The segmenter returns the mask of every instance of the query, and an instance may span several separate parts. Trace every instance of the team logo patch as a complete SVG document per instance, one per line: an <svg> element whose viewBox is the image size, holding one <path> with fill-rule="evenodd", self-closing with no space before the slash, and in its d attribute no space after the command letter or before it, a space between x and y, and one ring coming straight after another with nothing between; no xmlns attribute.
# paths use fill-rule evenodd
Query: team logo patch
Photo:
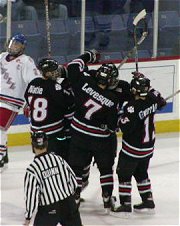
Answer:
<svg viewBox="0 0 180 226"><path fill-rule="evenodd" d="M56 91L57 90L61 90L62 89L61 85L57 84L55 86Z"/></svg>
<svg viewBox="0 0 180 226"><path fill-rule="evenodd" d="M129 106L127 109L128 112L130 113L134 113L134 107L133 106Z"/></svg>

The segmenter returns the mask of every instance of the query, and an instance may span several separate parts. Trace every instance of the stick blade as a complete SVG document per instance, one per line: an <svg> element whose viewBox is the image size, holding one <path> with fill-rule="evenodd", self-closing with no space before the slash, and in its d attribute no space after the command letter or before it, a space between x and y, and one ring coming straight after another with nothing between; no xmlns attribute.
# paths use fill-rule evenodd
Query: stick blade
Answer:
<svg viewBox="0 0 180 226"><path fill-rule="evenodd" d="M140 20L144 18L146 15L146 10L144 9L139 13L138 14L134 19L133 21L133 25L135 25L136 26Z"/></svg>

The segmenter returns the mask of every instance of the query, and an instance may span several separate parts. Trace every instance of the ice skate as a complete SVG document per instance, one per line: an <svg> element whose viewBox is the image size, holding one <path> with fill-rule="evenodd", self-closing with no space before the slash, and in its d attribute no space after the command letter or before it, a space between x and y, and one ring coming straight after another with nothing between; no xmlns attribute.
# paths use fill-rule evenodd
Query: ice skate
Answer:
<svg viewBox="0 0 180 226"><path fill-rule="evenodd" d="M110 196L112 197L109 196L107 197L103 197L104 208L105 210L105 214L110 214L111 209L114 208L115 208L116 197L114 196Z"/></svg>
<svg viewBox="0 0 180 226"><path fill-rule="evenodd" d="M8 151L6 151L6 153L4 157L4 162L6 165L9 161L8 155Z"/></svg>
<svg viewBox="0 0 180 226"><path fill-rule="evenodd" d="M111 208L112 213L113 213L112 215L117 217L124 218L129 218L131 217L132 209L131 205L129 204L127 205L122 205L118 207Z"/></svg>
<svg viewBox="0 0 180 226"><path fill-rule="evenodd" d="M139 204L133 206L134 211L138 213L145 213L154 214L155 212L155 205L153 200L148 200L146 201L145 201Z"/></svg>
<svg viewBox="0 0 180 226"><path fill-rule="evenodd" d="M0 164L0 171L1 173L4 166L4 159L5 158L1 157Z"/></svg>
<svg viewBox="0 0 180 226"><path fill-rule="evenodd" d="M8 161L5 155L4 157L2 156L0 156L1 160L0 158L0 173L3 172L6 167L6 163L8 163Z"/></svg>

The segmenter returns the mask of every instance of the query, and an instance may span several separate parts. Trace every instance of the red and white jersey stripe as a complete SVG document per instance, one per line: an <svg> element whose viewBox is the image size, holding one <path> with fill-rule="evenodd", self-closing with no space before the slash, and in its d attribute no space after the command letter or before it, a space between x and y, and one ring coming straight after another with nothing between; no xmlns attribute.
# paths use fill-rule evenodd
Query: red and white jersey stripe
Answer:
<svg viewBox="0 0 180 226"><path fill-rule="evenodd" d="M111 133L108 130L99 128L99 127L92 126L84 123L78 120L77 118L73 117L72 123L71 124L72 128L79 132L90 136L99 137L109 137Z"/></svg>
<svg viewBox="0 0 180 226"><path fill-rule="evenodd" d="M62 122L65 120L61 119L63 120L60 120L56 122L49 124L48 124L41 126L32 126L31 124L31 130L32 132L39 131L39 130L44 131L47 135L51 135L56 133L62 131L64 127L64 123Z"/></svg>
<svg viewBox="0 0 180 226"><path fill-rule="evenodd" d="M22 107L24 103L24 99L15 98L11 96L0 94L0 102L10 105L17 108L18 109Z"/></svg>
<svg viewBox="0 0 180 226"><path fill-rule="evenodd" d="M153 153L154 150L154 146L147 148L138 148L133 146L129 144L124 140L122 140L122 152L129 156L136 158L143 158L149 156Z"/></svg>

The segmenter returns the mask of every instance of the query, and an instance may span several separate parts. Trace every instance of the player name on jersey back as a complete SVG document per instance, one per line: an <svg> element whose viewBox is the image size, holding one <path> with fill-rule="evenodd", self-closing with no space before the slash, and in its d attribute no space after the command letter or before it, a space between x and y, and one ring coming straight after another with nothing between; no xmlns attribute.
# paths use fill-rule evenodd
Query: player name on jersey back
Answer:
<svg viewBox="0 0 180 226"><path fill-rule="evenodd" d="M42 94L43 92L43 88L39 87L40 86L37 87L33 85L30 85L29 90L28 88L28 93L37 94Z"/></svg>
<svg viewBox="0 0 180 226"><path fill-rule="evenodd" d="M157 109L158 106L156 102L155 104L153 104L149 107L144 110L140 111L139 114L140 119L144 119L144 118L152 113L155 113Z"/></svg>
<svg viewBox="0 0 180 226"><path fill-rule="evenodd" d="M110 107L114 106L114 102L113 102L109 99L100 94L91 87L89 87L88 83L85 83L82 88L83 92L84 91L98 101L100 101L102 105L106 105L104 106Z"/></svg>

